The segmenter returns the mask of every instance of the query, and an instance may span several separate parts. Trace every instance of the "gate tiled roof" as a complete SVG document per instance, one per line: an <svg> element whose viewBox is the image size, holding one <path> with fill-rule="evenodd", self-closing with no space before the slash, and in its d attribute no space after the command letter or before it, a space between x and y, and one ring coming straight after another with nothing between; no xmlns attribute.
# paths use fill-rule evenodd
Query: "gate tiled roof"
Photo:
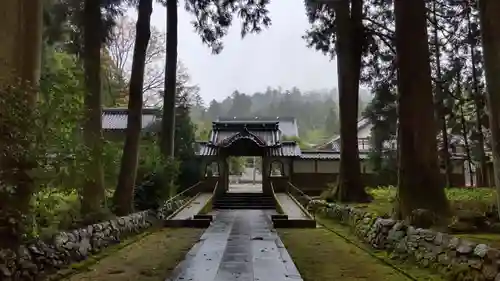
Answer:
<svg viewBox="0 0 500 281"><path fill-rule="evenodd" d="M290 157L300 155L300 149L295 141L281 141L282 133L279 128L279 122L275 121L248 121L230 120L228 121L219 121L213 122L212 130L208 142L198 142L198 155L203 156L213 156L217 155L219 150L229 146L241 139L250 139L257 145L266 149L266 156L273 156Z"/></svg>

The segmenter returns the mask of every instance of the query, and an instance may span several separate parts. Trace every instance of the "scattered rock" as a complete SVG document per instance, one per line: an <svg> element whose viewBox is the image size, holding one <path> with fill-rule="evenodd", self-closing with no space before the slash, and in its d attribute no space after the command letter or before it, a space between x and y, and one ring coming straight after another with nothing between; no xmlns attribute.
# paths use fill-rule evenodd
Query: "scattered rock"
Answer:
<svg viewBox="0 0 500 281"><path fill-rule="evenodd" d="M496 265L490 264L483 264L482 273L483 274L485 279L488 280L496 280L495 278L498 274L498 270Z"/></svg>
<svg viewBox="0 0 500 281"><path fill-rule="evenodd" d="M487 245L483 244L479 244L475 247L474 252L474 254L479 257L483 258L487 253L490 248Z"/></svg>
<svg viewBox="0 0 500 281"><path fill-rule="evenodd" d="M475 244L471 242L465 240L461 240L459 245L457 248L457 252L461 254L468 254L472 253L475 246Z"/></svg>

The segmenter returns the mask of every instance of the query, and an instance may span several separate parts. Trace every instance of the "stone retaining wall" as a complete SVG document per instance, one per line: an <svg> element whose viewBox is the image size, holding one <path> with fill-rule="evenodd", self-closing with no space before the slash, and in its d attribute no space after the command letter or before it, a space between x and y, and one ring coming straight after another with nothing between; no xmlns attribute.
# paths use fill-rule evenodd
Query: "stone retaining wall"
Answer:
<svg viewBox="0 0 500 281"><path fill-rule="evenodd" d="M44 276L73 263L81 261L94 254L111 245L119 243L123 238L132 234L140 233L151 227L158 219L164 219L185 203L187 198L178 199L180 200L169 201L157 211L148 210L139 212L82 228L58 233L49 241L45 241L37 240L21 248L19 258L17 258L17 254L8 249L0 249L0 280L12 281L23 280L40 280Z"/></svg>
<svg viewBox="0 0 500 281"><path fill-rule="evenodd" d="M390 219L384 219L358 209L343 205L314 201L312 201L313 208L323 207L327 216L350 227L359 238L369 244L374 248L387 251L392 259L409 260L422 267L434 269L451 280L500 280L500 250L488 246L484 244L478 244L443 233L427 229L416 228L408 225L401 221Z"/></svg>

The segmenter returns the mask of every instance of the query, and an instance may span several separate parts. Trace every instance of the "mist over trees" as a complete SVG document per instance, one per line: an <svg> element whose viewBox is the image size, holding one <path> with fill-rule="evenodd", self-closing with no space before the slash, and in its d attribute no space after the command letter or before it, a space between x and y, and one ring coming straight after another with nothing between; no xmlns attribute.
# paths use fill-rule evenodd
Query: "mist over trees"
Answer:
<svg viewBox="0 0 500 281"><path fill-rule="evenodd" d="M312 144L319 144L328 140L339 133L338 98L338 93L335 88L329 89L322 89L310 91L302 91L295 87L291 89L274 88L268 87L265 91L248 94L236 91L221 101L212 100L206 105L199 103L192 108L191 112L191 116L198 128L198 137L202 138L206 138L211 126L211 122L222 116L241 117L252 117L256 116L265 117L293 117L297 118L300 140ZM363 89L360 92L359 112L361 113L371 99L369 92Z"/></svg>

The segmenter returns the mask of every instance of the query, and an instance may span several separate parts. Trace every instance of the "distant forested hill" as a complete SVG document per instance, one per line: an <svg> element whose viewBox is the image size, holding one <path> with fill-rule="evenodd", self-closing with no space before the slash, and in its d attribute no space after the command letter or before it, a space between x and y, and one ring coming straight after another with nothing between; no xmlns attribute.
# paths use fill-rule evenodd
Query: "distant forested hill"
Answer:
<svg viewBox="0 0 500 281"><path fill-rule="evenodd" d="M314 144L320 143L337 134L339 129L338 116L338 94L336 89L326 89L304 92L295 87L289 90L277 88L268 88L263 92L258 92L250 95L236 91L222 101L213 100L207 105L197 105L192 108L191 112L193 122L198 126L198 137L205 138L210 126L211 122L219 116L235 116L239 117L268 116L288 116L297 118L299 129L299 134L302 141ZM367 103L372 99L367 90L361 90L360 95L360 109L363 109Z"/></svg>

